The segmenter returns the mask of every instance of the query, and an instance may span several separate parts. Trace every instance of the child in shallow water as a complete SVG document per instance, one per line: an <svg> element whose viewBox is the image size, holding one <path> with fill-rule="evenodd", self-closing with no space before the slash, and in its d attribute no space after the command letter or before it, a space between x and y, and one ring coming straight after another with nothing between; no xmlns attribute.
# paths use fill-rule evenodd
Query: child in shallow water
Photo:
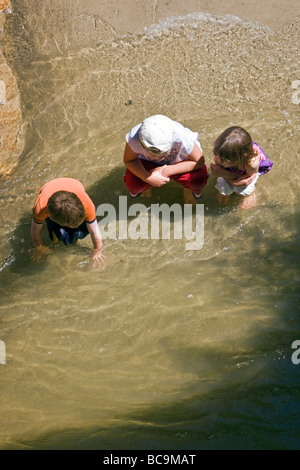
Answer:
<svg viewBox="0 0 300 470"><path fill-rule="evenodd" d="M191 191L196 200L200 200L201 192L207 181L208 175L203 153L198 138L198 133L191 130L163 115L155 115L147 118L141 123L135 126L126 136L126 143L123 160L126 167L126 172L124 176L124 181L132 197L136 197L151 187L160 187L173 180L181 185L189 192Z"/></svg>
<svg viewBox="0 0 300 470"><path fill-rule="evenodd" d="M242 208L248 208L256 204L256 198L254 194L255 189L255 185L260 175L266 174L272 168L273 164L258 144L252 141L250 134L244 129L238 126L233 126L223 131L215 141L213 149L215 163L210 164L211 171L217 178L216 187L222 197L226 200L234 192L244 197Z"/></svg>
<svg viewBox="0 0 300 470"><path fill-rule="evenodd" d="M84 238L90 233L93 244L93 252L92 259L95 266L102 264L104 258L101 252L102 246L102 240L96 217L96 210L94 204L86 192L81 182L75 179L62 177L54 179L44 184L41 188L33 209L33 215L31 229L32 240L35 248L32 259L36 261L40 261L43 255L49 252L49 248L43 245L41 233L44 222L46 222L50 238L55 243L59 241L67 245L76 243L78 239Z"/></svg>

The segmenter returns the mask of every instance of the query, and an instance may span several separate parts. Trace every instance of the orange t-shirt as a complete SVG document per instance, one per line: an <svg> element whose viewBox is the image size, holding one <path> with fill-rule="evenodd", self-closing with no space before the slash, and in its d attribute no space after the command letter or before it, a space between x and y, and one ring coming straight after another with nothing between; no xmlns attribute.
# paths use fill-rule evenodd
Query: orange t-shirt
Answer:
<svg viewBox="0 0 300 470"><path fill-rule="evenodd" d="M89 223L93 222L96 218L96 212L95 207L92 201L86 192L82 183L75 179L71 178L58 178L50 181L45 184L41 188L33 209L33 218L36 223L40 224L44 222L46 218L50 216L47 206L49 198L57 191L66 191L71 192L77 195L81 202L84 208L85 212L85 221Z"/></svg>

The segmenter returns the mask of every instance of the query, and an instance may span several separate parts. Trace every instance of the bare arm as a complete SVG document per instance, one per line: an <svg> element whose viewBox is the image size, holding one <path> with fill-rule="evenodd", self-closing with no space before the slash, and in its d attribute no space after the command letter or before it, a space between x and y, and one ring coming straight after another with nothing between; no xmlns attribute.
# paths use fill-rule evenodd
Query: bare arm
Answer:
<svg viewBox="0 0 300 470"><path fill-rule="evenodd" d="M32 260L35 261L40 261L43 254L46 254L50 252L50 248L43 245L42 244L42 240L41 233L43 226L43 224L38 224L33 220L32 219L31 230L31 236L35 249L32 255Z"/></svg>
<svg viewBox="0 0 300 470"><path fill-rule="evenodd" d="M147 171L142 164L139 158L137 153L133 152L127 142L126 144L123 160L126 167L129 171L142 180L148 183L153 186L157 186L159 187L163 185L168 182L169 182L169 178L160 174L160 172L156 173L155 170L151 172Z"/></svg>
<svg viewBox="0 0 300 470"><path fill-rule="evenodd" d="M91 236L94 249L93 252L92 258L94 262L95 265L100 265L102 264L104 260L104 256L101 252L102 246L102 239L97 220L94 221L94 222L86 224L89 232Z"/></svg>
<svg viewBox="0 0 300 470"><path fill-rule="evenodd" d="M213 175L217 177L222 177L230 183L233 184L234 181L237 180L238 176L234 173L228 170L223 166L221 161L218 156L219 155L214 155L214 163L210 163L210 168L212 172Z"/></svg>
<svg viewBox="0 0 300 470"><path fill-rule="evenodd" d="M192 151L187 160L171 165L166 165L163 169L162 174L169 177L174 175L188 173L196 170L202 167L205 163L204 156L201 150L197 144L195 144Z"/></svg>
<svg viewBox="0 0 300 470"><path fill-rule="evenodd" d="M246 185L246 186L252 183L255 179L257 175L259 169L260 157L258 156L254 156L249 162L246 167L246 174L238 178L234 183L234 185L239 186Z"/></svg>
<svg viewBox="0 0 300 470"><path fill-rule="evenodd" d="M42 240L41 233L43 226L43 224L37 224L32 218L31 231L31 235L34 246L37 248L42 245Z"/></svg>
<svg viewBox="0 0 300 470"><path fill-rule="evenodd" d="M237 174L230 171L225 168L220 160L218 156L214 156L215 163L211 163L210 167L213 174L218 177L222 177L230 183L237 186L249 185L255 179L259 169L260 157L258 156L253 157L249 162L246 167L246 174L242 175Z"/></svg>
<svg viewBox="0 0 300 470"><path fill-rule="evenodd" d="M210 166L213 175L214 175L217 177L222 177L228 181L229 183L233 184L240 176L228 170L227 170L222 166L217 164L211 163Z"/></svg>
<svg viewBox="0 0 300 470"><path fill-rule="evenodd" d="M128 144L127 142L126 144L124 154L123 161L126 167L127 168L136 176L144 181L149 177L151 173L146 170L145 169L140 161L139 157L138 159L138 154L134 152L133 151Z"/></svg>
<svg viewBox="0 0 300 470"><path fill-rule="evenodd" d="M259 156L255 156L251 159L250 160L246 167L246 171L248 175L253 174L257 174L259 169L260 160L260 156L258 155Z"/></svg>

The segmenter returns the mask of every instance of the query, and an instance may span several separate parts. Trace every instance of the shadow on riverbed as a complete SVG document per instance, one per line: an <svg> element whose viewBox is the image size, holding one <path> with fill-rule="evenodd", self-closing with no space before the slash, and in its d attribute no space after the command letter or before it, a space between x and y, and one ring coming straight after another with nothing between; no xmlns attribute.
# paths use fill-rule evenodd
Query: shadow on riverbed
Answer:
<svg viewBox="0 0 300 470"><path fill-rule="evenodd" d="M97 206L104 203L108 203L117 206L119 196L128 196L128 205L138 203L149 204L160 204L165 203L169 205L176 203L182 205L185 203L183 187L173 181L160 188L151 187L151 193L150 197L144 193L136 198L131 198L128 190L123 180L123 176L125 172L125 167L121 165L111 170L108 175L102 178L95 184L86 188L86 191ZM220 206L217 196L217 191L214 186L216 181L215 176L210 176L207 183L202 192L202 199L198 202L204 204L207 208L212 210L212 214L218 214L220 209L232 210L239 206L241 199L233 197L226 208ZM191 196L191 201L195 204L197 203Z"/></svg>
<svg viewBox="0 0 300 470"><path fill-rule="evenodd" d="M244 358L244 366L239 368L230 355L226 359L221 351L216 350L210 356L204 348L186 351L178 351L184 358L186 353L191 357L197 358L208 367L215 368L218 354L222 355L222 363L228 362L228 370L224 371L224 381L214 383L209 393L190 393L189 398L170 403L160 403L121 415L115 415L110 418L115 424L107 426L67 429L51 432L29 439L15 440L3 449L62 450L189 450L293 450L299 449L300 441L294 430L299 426L300 404L299 375L291 361L290 345L295 336L295 331L291 330L282 335L270 328L266 333L257 333L254 342L264 344L266 335L269 343L261 349L260 373L257 373L257 358L255 366L251 365L252 354ZM274 348L284 344L287 356L281 360L274 356ZM201 383L201 375L194 379ZM182 394L186 396L188 391L182 389ZM192 363L187 363L187 367L192 367Z"/></svg>
<svg viewBox="0 0 300 470"><path fill-rule="evenodd" d="M286 214L285 222L293 232L289 237L271 238L267 248L254 243L252 251L241 256L241 285L236 287L243 287L243 274L252 274L253 285L260 293L265 292L265 304L269 305L270 315L266 321L247 330L247 348L240 354L238 344L231 342L231 353L224 352L221 345L183 347L173 342L168 344L167 335L165 346L175 374L187 369L195 378L176 393L179 398L138 408L131 403L132 410L127 413L114 413L110 418L112 425L103 425L53 431L37 436L23 436L1 447L7 449L53 449L142 450L189 450L220 449L265 450L269 449L296 450L300 445L299 435L295 431L300 426L300 384L299 367L292 362L292 342L300 337L299 306L300 252L299 246L300 230L300 211L292 217ZM203 383L201 368L211 371L211 376L216 378L209 383ZM266 262L268 266L268 277L266 280ZM95 417L99 404L95 403Z"/></svg>

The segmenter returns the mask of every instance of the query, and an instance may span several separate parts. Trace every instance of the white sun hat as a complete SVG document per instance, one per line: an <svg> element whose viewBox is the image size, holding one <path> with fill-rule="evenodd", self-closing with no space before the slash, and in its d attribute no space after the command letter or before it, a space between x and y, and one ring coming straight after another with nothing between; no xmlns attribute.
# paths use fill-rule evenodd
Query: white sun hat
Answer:
<svg viewBox="0 0 300 470"><path fill-rule="evenodd" d="M139 137L141 142L145 148L156 153L164 153L170 150L172 144L173 138L173 132L170 119L163 115L153 115L142 122L139 133Z"/></svg>

